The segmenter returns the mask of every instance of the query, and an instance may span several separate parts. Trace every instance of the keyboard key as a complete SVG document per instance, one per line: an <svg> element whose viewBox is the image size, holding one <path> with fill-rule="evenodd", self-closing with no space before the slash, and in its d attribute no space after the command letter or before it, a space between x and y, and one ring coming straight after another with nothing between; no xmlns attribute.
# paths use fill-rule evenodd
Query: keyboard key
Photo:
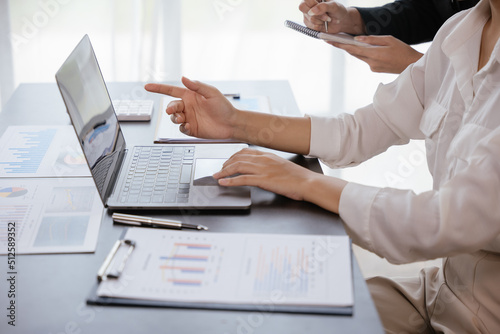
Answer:
<svg viewBox="0 0 500 334"><path fill-rule="evenodd" d="M185 164L187 165L182 165L182 169L180 181L181 184L189 184L191 179L192 166L194 166L191 164Z"/></svg>
<svg viewBox="0 0 500 334"><path fill-rule="evenodd" d="M154 203L162 203L163 201L163 195L159 195L157 196L153 196L151 202Z"/></svg>
<svg viewBox="0 0 500 334"><path fill-rule="evenodd" d="M166 193L164 196L163 202L166 203L174 203L176 200L176 194L174 193Z"/></svg>
<svg viewBox="0 0 500 334"><path fill-rule="evenodd" d="M149 203L151 200L151 196L142 196L139 198L139 202L142 203Z"/></svg>

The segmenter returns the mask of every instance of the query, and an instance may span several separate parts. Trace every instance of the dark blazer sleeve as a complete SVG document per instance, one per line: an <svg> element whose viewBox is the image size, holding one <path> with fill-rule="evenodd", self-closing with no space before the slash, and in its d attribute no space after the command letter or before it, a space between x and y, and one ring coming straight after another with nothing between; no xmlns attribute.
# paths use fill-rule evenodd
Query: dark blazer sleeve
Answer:
<svg viewBox="0 0 500 334"><path fill-rule="evenodd" d="M364 8L356 7L365 23L367 34L372 35L391 35L399 39L408 44L414 44L431 41L438 30L447 19L461 10L473 7L479 0L398 0L380 7Z"/></svg>

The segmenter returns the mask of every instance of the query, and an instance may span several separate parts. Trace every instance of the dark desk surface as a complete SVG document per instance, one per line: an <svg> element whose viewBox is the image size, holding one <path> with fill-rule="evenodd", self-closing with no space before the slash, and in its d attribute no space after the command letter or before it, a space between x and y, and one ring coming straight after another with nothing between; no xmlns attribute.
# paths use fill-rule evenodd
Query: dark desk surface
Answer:
<svg viewBox="0 0 500 334"><path fill-rule="evenodd" d="M0 287L0 333L7 333L219 333L383 333L377 313L355 258L353 264L355 305L353 316L334 316L188 309L148 308L86 305L86 298L96 281L96 272L114 243L123 231L123 226L114 226L108 211L104 210L96 252L89 254L32 255L17 255L18 270L16 303L17 307L16 328L7 325L5 300L7 295L6 275L7 271L7 258L0 255L1 280ZM294 201L259 189L252 189L252 208L247 212L230 212L154 213L160 216L166 216L206 225L214 232L282 233L295 234L345 234L340 218L312 204ZM70 124L64 105L55 84L21 84L0 114L0 135L11 125L61 125ZM252 81L248 82L219 82L213 83L223 91L255 95L269 95L272 107L290 114L299 114L293 96L287 81ZM117 83L108 85L112 99L133 99L150 98L156 101L152 122L123 123L123 131L129 144L152 144L158 109L159 96L146 93L140 83ZM321 172L318 160L289 155L289 158L316 171Z"/></svg>

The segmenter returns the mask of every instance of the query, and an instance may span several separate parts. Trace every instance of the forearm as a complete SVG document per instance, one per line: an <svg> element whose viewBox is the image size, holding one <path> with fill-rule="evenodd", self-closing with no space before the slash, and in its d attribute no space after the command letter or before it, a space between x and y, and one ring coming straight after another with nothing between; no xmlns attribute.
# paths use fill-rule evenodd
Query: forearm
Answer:
<svg viewBox="0 0 500 334"><path fill-rule="evenodd" d="M247 143L279 150L300 154L308 154L310 149L311 127L310 119L307 117L290 117L245 111L237 111L239 116L234 119L232 126L233 130L233 138Z"/></svg>
<svg viewBox="0 0 500 334"><path fill-rule="evenodd" d="M356 35L366 35L365 23L362 18L357 8L349 7L347 10L347 15L348 19L343 21L341 28L341 31L349 34Z"/></svg>
<svg viewBox="0 0 500 334"><path fill-rule="evenodd" d="M315 173L305 183L303 187L304 190L303 195L304 200L315 204L327 210L335 213L339 213L339 206L341 194L348 182L338 178L332 177L317 173Z"/></svg>

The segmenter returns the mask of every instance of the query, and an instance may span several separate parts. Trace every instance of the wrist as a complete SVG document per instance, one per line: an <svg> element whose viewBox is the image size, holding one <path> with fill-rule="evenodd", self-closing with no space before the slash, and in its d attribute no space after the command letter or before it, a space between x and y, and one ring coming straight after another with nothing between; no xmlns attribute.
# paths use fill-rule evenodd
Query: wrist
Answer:
<svg viewBox="0 0 500 334"><path fill-rule="evenodd" d="M365 24L359 12L356 8L352 7L348 7L347 12L348 20L344 20L349 23L349 25L342 28L342 32L343 31L350 34L357 35L365 35L366 33Z"/></svg>
<svg viewBox="0 0 500 334"><path fill-rule="evenodd" d="M337 213L339 212L340 199L342 191L348 182L344 180L318 173L314 173L314 175L308 179L303 187L304 191L304 200L315 204L327 210Z"/></svg>
<svg viewBox="0 0 500 334"><path fill-rule="evenodd" d="M250 112L245 111L237 109L236 108L231 119L230 117L229 123L232 133L231 138L243 142L250 143L249 137L249 129L247 129L248 125L252 124L250 118L251 117Z"/></svg>

